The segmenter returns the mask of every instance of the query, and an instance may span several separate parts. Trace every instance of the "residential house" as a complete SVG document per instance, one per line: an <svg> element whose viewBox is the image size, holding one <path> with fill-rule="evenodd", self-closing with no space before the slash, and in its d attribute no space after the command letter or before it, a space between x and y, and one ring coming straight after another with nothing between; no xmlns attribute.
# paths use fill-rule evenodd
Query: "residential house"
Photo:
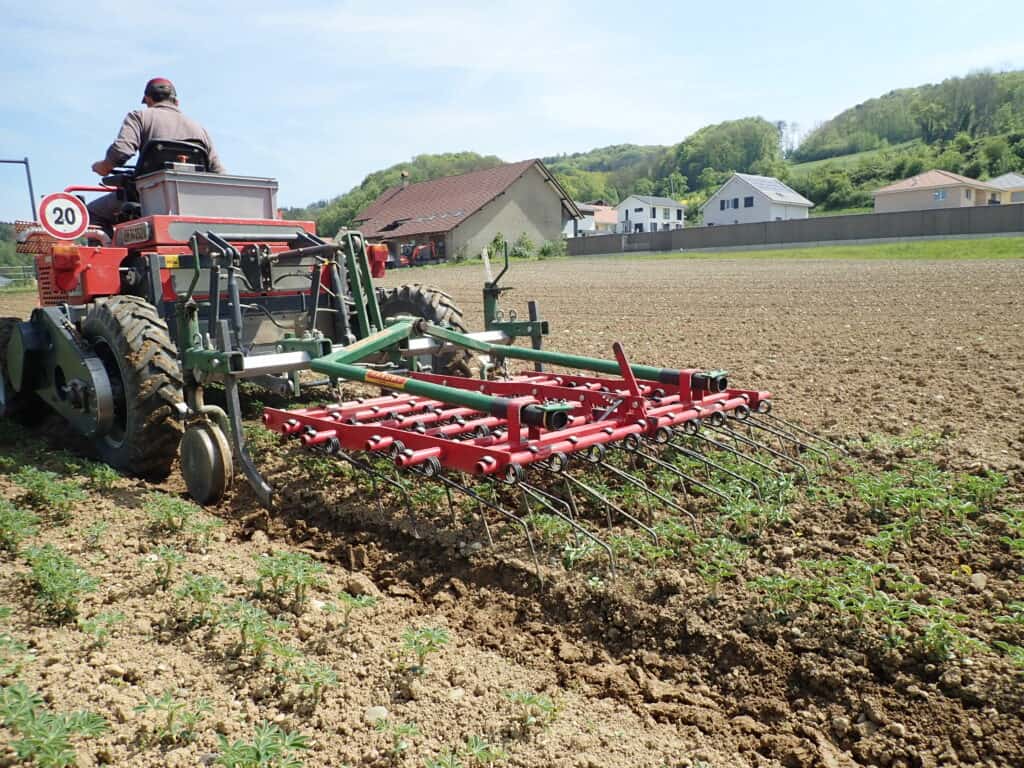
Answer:
<svg viewBox="0 0 1024 768"><path fill-rule="evenodd" d="M616 232L617 212L615 207L596 203L580 203L575 203L583 216L579 219L573 219L566 223L563 233L564 237L577 237L612 233Z"/></svg>
<svg viewBox="0 0 1024 768"><path fill-rule="evenodd" d="M986 183L1001 190L1001 201L1003 204L1024 202L1024 174L1018 173L1008 173L998 177L988 180Z"/></svg>
<svg viewBox="0 0 1024 768"><path fill-rule="evenodd" d="M702 207L704 225L711 226L797 219L807 219L813 203L776 178L735 172L732 177L708 199Z"/></svg>
<svg viewBox="0 0 1024 768"><path fill-rule="evenodd" d="M511 243L524 234L536 244L560 239L566 223L582 216L581 212L540 159L532 159L473 172L389 188L355 217L357 226L368 240L387 243L394 256L405 246L429 245L439 259L458 254L475 256L500 232Z"/></svg>
<svg viewBox="0 0 1024 768"><path fill-rule="evenodd" d="M1002 190L996 186L944 170L930 170L879 189L874 194L874 208L876 213L980 206L1001 203Z"/></svg>
<svg viewBox="0 0 1024 768"><path fill-rule="evenodd" d="M619 232L626 233L663 231L684 228L685 208L683 203L667 197L634 195L630 195L616 206Z"/></svg>

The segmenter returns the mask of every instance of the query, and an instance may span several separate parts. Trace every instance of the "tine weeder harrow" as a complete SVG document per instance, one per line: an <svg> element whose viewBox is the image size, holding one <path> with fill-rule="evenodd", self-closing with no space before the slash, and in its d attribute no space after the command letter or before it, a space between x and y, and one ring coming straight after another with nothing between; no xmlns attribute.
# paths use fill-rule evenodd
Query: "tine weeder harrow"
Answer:
<svg viewBox="0 0 1024 768"><path fill-rule="evenodd" d="M798 457L807 451L828 455L811 433L771 415L771 393L730 387L724 372L654 368L629 364L620 344L613 345L615 361L559 354L551 351L490 344L420 321L402 321L386 330L389 341L415 332L490 355L492 359L519 359L577 369L580 373L526 372L490 380L412 371L399 373L361 367L348 349L315 360L310 367L332 378L375 385L390 391L380 396L297 410L265 409L264 425L371 474L372 482L400 489L406 504L410 502L401 475L441 482L454 519L453 495L465 498L481 520L488 542L494 544L494 523L500 519L523 531L538 578L544 579L535 538L547 539L537 521L547 521L561 532L563 546L604 556L610 575L619 569L616 547L595 520L612 532L628 527L659 545L657 510L687 518L695 530L700 528L699 513L708 502L728 503L739 497L760 500L794 469L807 478L810 470ZM381 473L371 456L389 459L394 477ZM379 351L370 339L367 348Z"/></svg>

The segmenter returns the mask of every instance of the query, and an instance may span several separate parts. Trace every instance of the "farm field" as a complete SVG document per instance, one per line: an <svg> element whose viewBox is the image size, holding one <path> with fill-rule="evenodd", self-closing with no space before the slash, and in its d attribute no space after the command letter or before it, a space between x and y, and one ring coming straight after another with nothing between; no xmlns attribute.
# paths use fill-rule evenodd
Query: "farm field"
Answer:
<svg viewBox="0 0 1024 768"><path fill-rule="evenodd" d="M610 575L605 557L544 514L531 517L544 584L541 589L522 533L493 515L486 533L474 507L420 482L403 495L321 455L302 452L260 429L258 393L249 397L253 451L280 493L280 510L264 512L241 483L223 505L203 511L182 503L183 483L174 475L160 486L112 476L75 453L76 443L50 424L38 438L7 422L0 427L0 569L0 741L0 765L13 765L30 729L17 715L19 683L42 697L29 710L101 715L105 726L79 716L72 740L79 766L257 765L226 760L264 724L264 741L292 732L294 753L306 766L851 766L1010 766L1024 763L1024 424L1017 404L1024 390L1024 260L882 259L867 258L599 258L513 263L503 304L525 316L525 300L535 298L551 325L549 348L604 357L618 339L632 360L655 365L728 369L734 385L772 390L777 411L846 447L826 460L806 453L807 478L773 482L764 499L718 502L663 484L683 510L654 507L624 493L619 500L661 534L656 542L620 522L603 535L615 545L618 574ZM468 264L389 273L385 286L416 280L449 290L472 328L480 327L482 268ZM78 602L54 600L40 585L58 560L54 547L84 570ZM0 315L27 315L33 298L0 293Z"/></svg>

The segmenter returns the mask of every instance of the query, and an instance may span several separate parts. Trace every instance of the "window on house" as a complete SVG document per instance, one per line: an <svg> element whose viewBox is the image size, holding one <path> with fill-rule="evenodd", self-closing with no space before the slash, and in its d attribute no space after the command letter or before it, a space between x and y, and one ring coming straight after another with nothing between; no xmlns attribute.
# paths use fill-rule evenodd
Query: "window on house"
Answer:
<svg viewBox="0 0 1024 768"><path fill-rule="evenodd" d="M643 225L642 223L638 223L634 225L634 232L643 232Z"/></svg>
<svg viewBox="0 0 1024 768"><path fill-rule="evenodd" d="M634 208L634 213L640 213L642 214L644 209L641 207L636 207L638 208Z"/></svg>
<svg viewBox="0 0 1024 768"><path fill-rule="evenodd" d="M663 231L667 231L670 230L670 226L672 226L668 223L663 223L662 227Z"/></svg>
<svg viewBox="0 0 1024 768"><path fill-rule="evenodd" d="M668 208L664 208L663 211L663 219L667 219L666 220L670 218L670 209Z"/></svg>
<svg viewBox="0 0 1024 768"><path fill-rule="evenodd" d="M656 208L652 207L650 210L650 215L652 219L656 219L657 215L656 212Z"/></svg>
<svg viewBox="0 0 1024 768"><path fill-rule="evenodd" d="M744 208L752 208L754 205L754 200L753 196L744 197Z"/></svg>
<svg viewBox="0 0 1024 768"><path fill-rule="evenodd" d="M968 188L968 189L965 190L965 196L967 200L971 200L972 198L972 190Z"/></svg>
<svg viewBox="0 0 1024 768"><path fill-rule="evenodd" d="M676 220L678 221L682 221L683 217L683 208L682 210L681 208L676 210Z"/></svg>
<svg viewBox="0 0 1024 768"><path fill-rule="evenodd" d="M629 219L629 209L625 209L624 212L624 218L627 222Z"/></svg>
<svg viewBox="0 0 1024 768"><path fill-rule="evenodd" d="M936 201L941 201L946 199L947 193L946 189L940 189L933 192L933 199Z"/></svg>
<svg viewBox="0 0 1024 768"><path fill-rule="evenodd" d="M739 207L739 199L737 198L733 198L732 201L732 206L730 206L734 209L738 209Z"/></svg>

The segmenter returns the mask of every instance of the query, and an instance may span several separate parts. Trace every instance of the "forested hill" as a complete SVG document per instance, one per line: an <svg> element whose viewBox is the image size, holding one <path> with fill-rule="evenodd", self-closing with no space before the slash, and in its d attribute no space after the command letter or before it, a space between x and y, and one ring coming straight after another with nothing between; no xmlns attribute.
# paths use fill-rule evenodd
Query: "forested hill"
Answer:
<svg viewBox="0 0 1024 768"><path fill-rule="evenodd" d="M812 161L866 151L919 139L926 144L953 140L959 133L975 138L1024 130L1024 70L1000 73L979 73L960 78L951 78L939 83L897 90L850 108L816 128L807 135L792 155L796 162Z"/></svg>

